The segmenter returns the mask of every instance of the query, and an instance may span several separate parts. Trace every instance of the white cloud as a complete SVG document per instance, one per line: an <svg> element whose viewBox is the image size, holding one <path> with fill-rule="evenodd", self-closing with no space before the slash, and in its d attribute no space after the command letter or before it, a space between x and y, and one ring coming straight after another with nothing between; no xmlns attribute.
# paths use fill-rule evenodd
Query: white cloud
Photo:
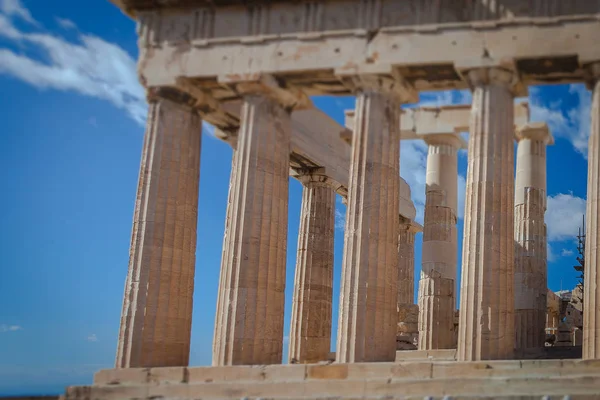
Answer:
<svg viewBox="0 0 600 400"><path fill-rule="evenodd" d="M550 243L547 243L547 262L552 262L556 261L557 257L555 253L553 251L552 247Z"/></svg>
<svg viewBox="0 0 600 400"><path fill-rule="evenodd" d="M346 217L344 213L339 210L335 209L335 229L342 230L342 232L345 228L346 221Z"/></svg>
<svg viewBox="0 0 600 400"><path fill-rule="evenodd" d="M3 324L1 325L0 326L0 333L11 332L18 331L23 329L21 326L17 325L9 325Z"/></svg>
<svg viewBox="0 0 600 400"><path fill-rule="evenodd" d="M529 87L530 120L544 122L548 123L551 131L555 138L563 138L570 141L575 150L579 152L586 159L590 126L590 122L591 92L582 84L573 84L569 86L569 93L576 95L577 101L575 106L567 110L563 111L564 106L561 101L548 102L546 99L546 92L547 88L539 87Z"/></svg>
<svg viewBox="0 0 600 400"><path fill-rule="evenodd" d="M417 212L415 220L422 224L424 219L424 211L426 187L427 144L421 140L410 140L408 141L402 141L400 153L400 176L409 184L411 191L411 196Z"/></svg>
<svg viewBox="0 0 600 400"><path fill-rule="evenodd" d="M64 18L56 17L56 21L60 27L66 30L76 30L77 28L76 24L72 21L68 19Z"/></svg>
<svg viewBox="0 0 600 400"><path fill-rule="evenodd" d="M30 13L28 9L23 6L20 0L0 0L0 11L6 15L13 16L29 23L33 25L38 25L37 21L34 20Z"/></svg>
<svg viewBox="0 0 600 400"><path fill-rule="evenodd" d="M92 342L97 342L98 340L97 336L95 335L97 334L90 334L89 336L88 334L87 341Z"/></svg>
<svg viewBox="0 0 600 400"><path fill-rule="evenodd" d="M585 213L586 205L585 199L580 198L571 194L559 194L547 197L547 210L545 216L547 227L547 235L549 241L557 241L574 239L578 232L578 228L582 225L582 217Z"/></svg>
<svg viewBox="0 0 600 400"><path fill-rule="evenodd" d="M468 90L446 90L448 91L420 92L420 100L417 106L421 106L438 107L447 105L466 104L471 104L472 100L472 93Z"/></svg>
<svg viewBox="0 0 600 400"><path fill-rule="evenodd" d="M561 254L561 256L566 257L573 256L574 252L571 250L566 249L562 249Z"/></svg>
<svg viewBox="0 0 600 400"><path fill-rule="evenodd" d="M108 101L117 107L123 109L139 124L144 124L147 112L145 91L138 81L135 60L124 50L118 46L91 35L79 34L77 43L70 42L63 38L46 33L33 32L29 33L23 32L14 27L6 17L0 15L0 34L20 44L29 44L48 58L47 64L27 55L0 48L0 73L14 77L40 89L52 89L75 92ZM12 11L12 14L23 16L30 14ZM7 4L13 4L4 0L3 7Z"/></svg>

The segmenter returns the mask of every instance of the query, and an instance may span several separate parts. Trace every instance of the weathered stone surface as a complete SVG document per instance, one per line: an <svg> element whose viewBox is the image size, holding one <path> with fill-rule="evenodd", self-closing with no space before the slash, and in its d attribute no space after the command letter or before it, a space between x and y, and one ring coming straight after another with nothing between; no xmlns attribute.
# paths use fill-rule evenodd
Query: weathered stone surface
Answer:
<svg viewBox="0 0 600 400"><path fill-rule="evenodd" d="M213 352L213 365L256 364L267 364L280 363L282 358L286 250L287 242L289 150L290 142L290 114L272 100L260 95L247 95L242 114L242 122L232 165L231 182L218 297Z"/></svg>
<svg viewBox="0 0 600 400"><path fill-rule="evenodd" d="M189 354L195 262L196 238L201 139L201 120L198 114L186 106L178 104L170 100L155 97L150 99L150 107L143 149L134 217L128 273L126 281L118 344L116 366L123 368L159 366L182 366L188 364Z"/></svg>
<svg viewBox="0 0 600 400"><path fill-rule="evenodd" d="M546 125L541 122L518 127L517 134L518 139L515 188L515 214L514 218L515 262L515 319L516 349L539 348L544 347L547 304L547 251L546 228L544 217L546 206L546 145L553 141Z"/></svg>
<svg viewBox="0 0 600 400"><path fill-rule="evenodd" d="M585 268L584 274L585 280L583 302L583 359L600 359L600 233L600 132L600 64L595 64L592 68L592 72L595 79L592 98L590 134L588 149L588 169L587 192L586 223Z"/></svg>
<svg viewBox="0 0 600 400"><path fill-rule="evenodd" d="M333 256L335 213L335 193L328 185L324 176L308 172L300 178L303 184L302 208L298 238L298 249L293 297L289 349L289 362L312 363L326 360L330 351L332 316L333 274Z"/></svg>
<svg viewBox="0 0 600 400"><path fill-rule="evenodd" d="M514 244L513 240L514 190L514 157L513 96L510 90L513 76L504 70L495 69L471 70L469 76L474 88L468 158L461 287L460 317L458 343L458 360L472 360L504 359L512 357L514 342L514 291L513 264Z"/></svg>
<svg viewBox="0 0 600 400"><path fill-rule="evenodd" d="M414 244L415 236L418 230L413 227L410 220L400 216L398 244L398 255L399 259L398 268L398 306L405 305L414 304Z"/></svg>
<svg viewBox="0 0 600 400"><path fill-rule="evenodd" d="M457 217L457 194L458 174L457 157L458 149L463 146L459 136L455 134L427 135L428 150L426 180L426 198L422 253L422 266L418 300L420 313L419 322L419 350L452 348L454 333L454 314L456 299L456 291L457 233L456 229Z"/></svg>
<svg viewBox="0 0 600 400"><path fill-rule="evenodd" d="M336 358L338 362L382 361L393 360L395 356L397 315L398 259L399 161L400 138L398 133L400 105L396 97L374 87L358 91L356 103L356 128L353 132L351 166L340 298L340 310Z"/></svg>
<svg viewBox="0 0 600 400"><path fill-rule="evenodd" d="M541 398L545 395L557 398L567 395L574 399L585 398L579 396L597 396L597 389L600 382L600 363L596 360L533 360L529 361L492 361L459 363L452 361L422 361L387 363L368 363L317 365L243 366L180 368L188 371L189 380L184 382L151 382L135 384L96 384L92 386L68 388L64 397L69 400L100 399L144 399L167 398L192 399L202 398L223 399L258 398L283 399L329 398L362 399L388 398L392 399L421 398L486 398ZM208 370L218 370L214 380L192 380L193 376L205 375ZM166 376L171 374L155 371L156 376ZM448 352L448 350L434 350L431 352Z"/></svg>

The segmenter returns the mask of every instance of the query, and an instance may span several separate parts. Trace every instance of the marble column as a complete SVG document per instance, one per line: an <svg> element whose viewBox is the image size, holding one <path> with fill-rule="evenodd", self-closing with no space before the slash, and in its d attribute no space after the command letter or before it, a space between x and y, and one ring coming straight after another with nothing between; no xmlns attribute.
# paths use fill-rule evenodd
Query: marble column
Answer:
<svg viewBox="0 0 600 400"><path fill-rule="evenodd" d="M514 132L512 81L514 77L510 72L500 69L476 69L468 72L468 78L473 88L473 96L468 154L468 161L462 266L460 313L457 356L460 361L499 359L510 359L514 351L514 257L513 227L514 221Z"/></svg>
<svg viewBox="0 0 600 400"><path fill-rule="evenodd" d="M194 280L201 139L201 119L195 111L185 105L185 97L179 93L156 89L149 94L149 113L144 141L135 207L128 272L126 281L116 360L116 368L187 366L189 357Z"/></svg>
<svg viewBox="0 0 600 400"><path fill-rule="evenodd" d="M546 145L553 142L546 123L531 123L517 129L516 133L518 142L516 167L514 216L515 266L514 284L515 296L515 348L519 350L544 347L545 337L545 323L547 307L547 253L546 226L544 220L546 205Z"/></svg>
<svg viewBox="0 0 600 400"><path fill-rule="evenodd" d="M400 102L395 94L375 85L381 80L374 78L371 86L364 87L357 92L355 129L353 133L343 262L340 298L340 310L336 356L337 362L391 361L395 359L397 317L399 187L400 183L399 168L400 137L399 132Z"/></svg>
<svg viewBox="0 0 600 400"><path fill-rule="evenodd" d="M218 296L213 349L213 365L244 365L281 363L282 359L288 206L289 159L291 127L290 114L275 101L265 95L245 95L241 115L241 121L232 167L229 199Z"/></svg>
<svg viewBox="0 0 600 400"><path fill-rule="evenodd" d="M418 307L414 302L414 246L415 236L417 232L421 231L421 226L400 215L399 227L398 248L399 267L398 270L398 305L397 348L398 350L409 349L416 349L415 342L418 336Z"/></svg>
<svg viewBox="0 0 600 400"><path fill-rule="evenodd" d="M458 177L457 154L463 143L457 134L447 134L427 135L424 139L429 144L426 175L426 197L422 254L422 268L418 294L419 314L419 350L454 348L454 312L456 307L457 251L457 191Z"/></svg>
<svg viewBox="0 0 600 400"><path fill-rule="evenodd" d="M327 182L326 176L308 173L299 177L303 185L302 206L298 239L298 248L293 297L289 349L289 359L291 363L314 363L327 360L330 350L332 322L333 266L335 203L335 192Z"/></svg>
<svg viewBox="0 0 600 400"><path fill-rule="evenodd" d="M585 278L583 303L583 359L600 359L600 275L599 271L600 247L599 225L600 215L600 62L591 67L591 74L594 78L592 98L590 134L588 149L587 205L586 210L586 228L585 267L584 274Z"/></svg>
<svg viewBox="0 0 600 400"><path fill-rule="evenodd" d="M398 256L399 260L398 275L398 304L414 304L414 244L415 236L417 231L414 227L411 220L400 216L399 226L398 247Z"/></svg>

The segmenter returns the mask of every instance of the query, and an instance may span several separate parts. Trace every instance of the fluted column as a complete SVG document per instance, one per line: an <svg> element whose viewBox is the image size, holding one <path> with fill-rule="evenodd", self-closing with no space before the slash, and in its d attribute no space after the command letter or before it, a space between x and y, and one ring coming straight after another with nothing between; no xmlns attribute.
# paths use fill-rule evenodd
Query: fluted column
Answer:
<svg viewBox="0 0 600 400"><path fill-rule="evenodd" d="M419 314L419 350L439 349L446 349L454 347L454 315L456 299L457 249L457 188L458 180L457 153L462 144L460 138L453 134L428 135L425 139L429 145L427 162L426 183L426 197L422 254L422 268L418 294Z"/></svg>
<svg viewBox="0 0 600 400"><path fill-rule="evenodd" d="M547 253L546 226L544 220L546 205L546 145L552 143L552 138L545 123L532 123L521 127L517 131L518 143L516 168L514 217L515 271L515 349L523 349L544 347L545 337L545 323L547 307Z"/></svg>
<svg viewBox="0 0 600 400"><path fill-rule="evenodd" d="M340 310L336 358L338 362L390 361L395 359L397 315L398 233L399 198L399 156L400 140L399 131L400 101L389 89L393 84L386 88L379 86L386 81L375 78L357 92L355 129L353 133L343 262L340 301Z"/></svg>
<svg viewBox="0 0 600 400"><path fill-rule="evenodd" d="M298 239L298 248L293 297L289 349L289 362L312 363L326 360L330 351L332 318L334 225L335 211L335 193L325 176L308 173L300 177L303 187L302 206Z"/></svg>
<svg viewBox="0 0 600 400"><path fill-rule="evenodd" d="M414 304L414 240L417 231L409 219L400 216L398 243L398 256L399 260L398 275L398 305L409 304Z"/></svg>
<svg viewBox="0 0 600 400"><path fill-rule="evenodd" d="M245 95L241 116L241 122L232 166L230 190L218 296L213 351L213 365L266 364L280 363L282 359L288 201L289 160L291 127L289 113L275 101L263 95Z"/></svg>
<svg viewBox="0 0 600 400"><path fill-rule="evenodd" d="M508 359L512 357L514 344L514 266L513 218L514 210L514 144L513 95L511 91L512 74L502 69L479 69L469 71L468 78L473 88L473 97L468 154L468 162L462 267L460 313L457 358L462 361L496 359Z"/></svg>
<svg viewBox="0 0 600 400"><path fill-rule="evenodd" d="M134 216L128 272L126 280L116 362L116 368L175 366L188 366L189 355L194 281L201 138L201 119L195 111L185 105L186 97L176 92L155 89L150 94L148 119L144 141Z"/></svg>
<svg viewBox="0 0 600 400"><path fill-rule="evenodd" d="M398 251L399 264L398 273L398 321L396 342L397 341L397 350L408 349L416 349L414 344L418 336L418 307L414 302L414 246L415 236L417 232L421 231L421 226L400 215L399 228Z"/></svg>
<svg viewBox="0 0 600 400"><path fill-rule="evenodd" d="M599 272L600 244L599 227L600 213L600 63L592 66L591 71L594 78L592 100L590 134L588 149L588 166L586 224L585 267L583 318L583 359L600 359L600 276Z"/></svg>

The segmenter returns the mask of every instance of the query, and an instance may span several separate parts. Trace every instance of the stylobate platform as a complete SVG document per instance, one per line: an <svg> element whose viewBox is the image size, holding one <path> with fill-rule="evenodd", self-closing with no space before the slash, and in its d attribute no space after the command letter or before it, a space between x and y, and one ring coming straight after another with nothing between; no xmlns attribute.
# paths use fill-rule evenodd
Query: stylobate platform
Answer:
<svg viewBox="0 0 600 400"><path fill-rule="evenodd" d="M515 360L508 361L455 362L451 361L426 361L386 363L327 364L213 367L181 367L102 370L95 375L94 384L90 386L68 388L64 399L259 399L295 399L306 398L313 399L336 398L344 399L375 398L429 398L436 399L485 398L564 399L600 399L600 360Z"/></svg>

